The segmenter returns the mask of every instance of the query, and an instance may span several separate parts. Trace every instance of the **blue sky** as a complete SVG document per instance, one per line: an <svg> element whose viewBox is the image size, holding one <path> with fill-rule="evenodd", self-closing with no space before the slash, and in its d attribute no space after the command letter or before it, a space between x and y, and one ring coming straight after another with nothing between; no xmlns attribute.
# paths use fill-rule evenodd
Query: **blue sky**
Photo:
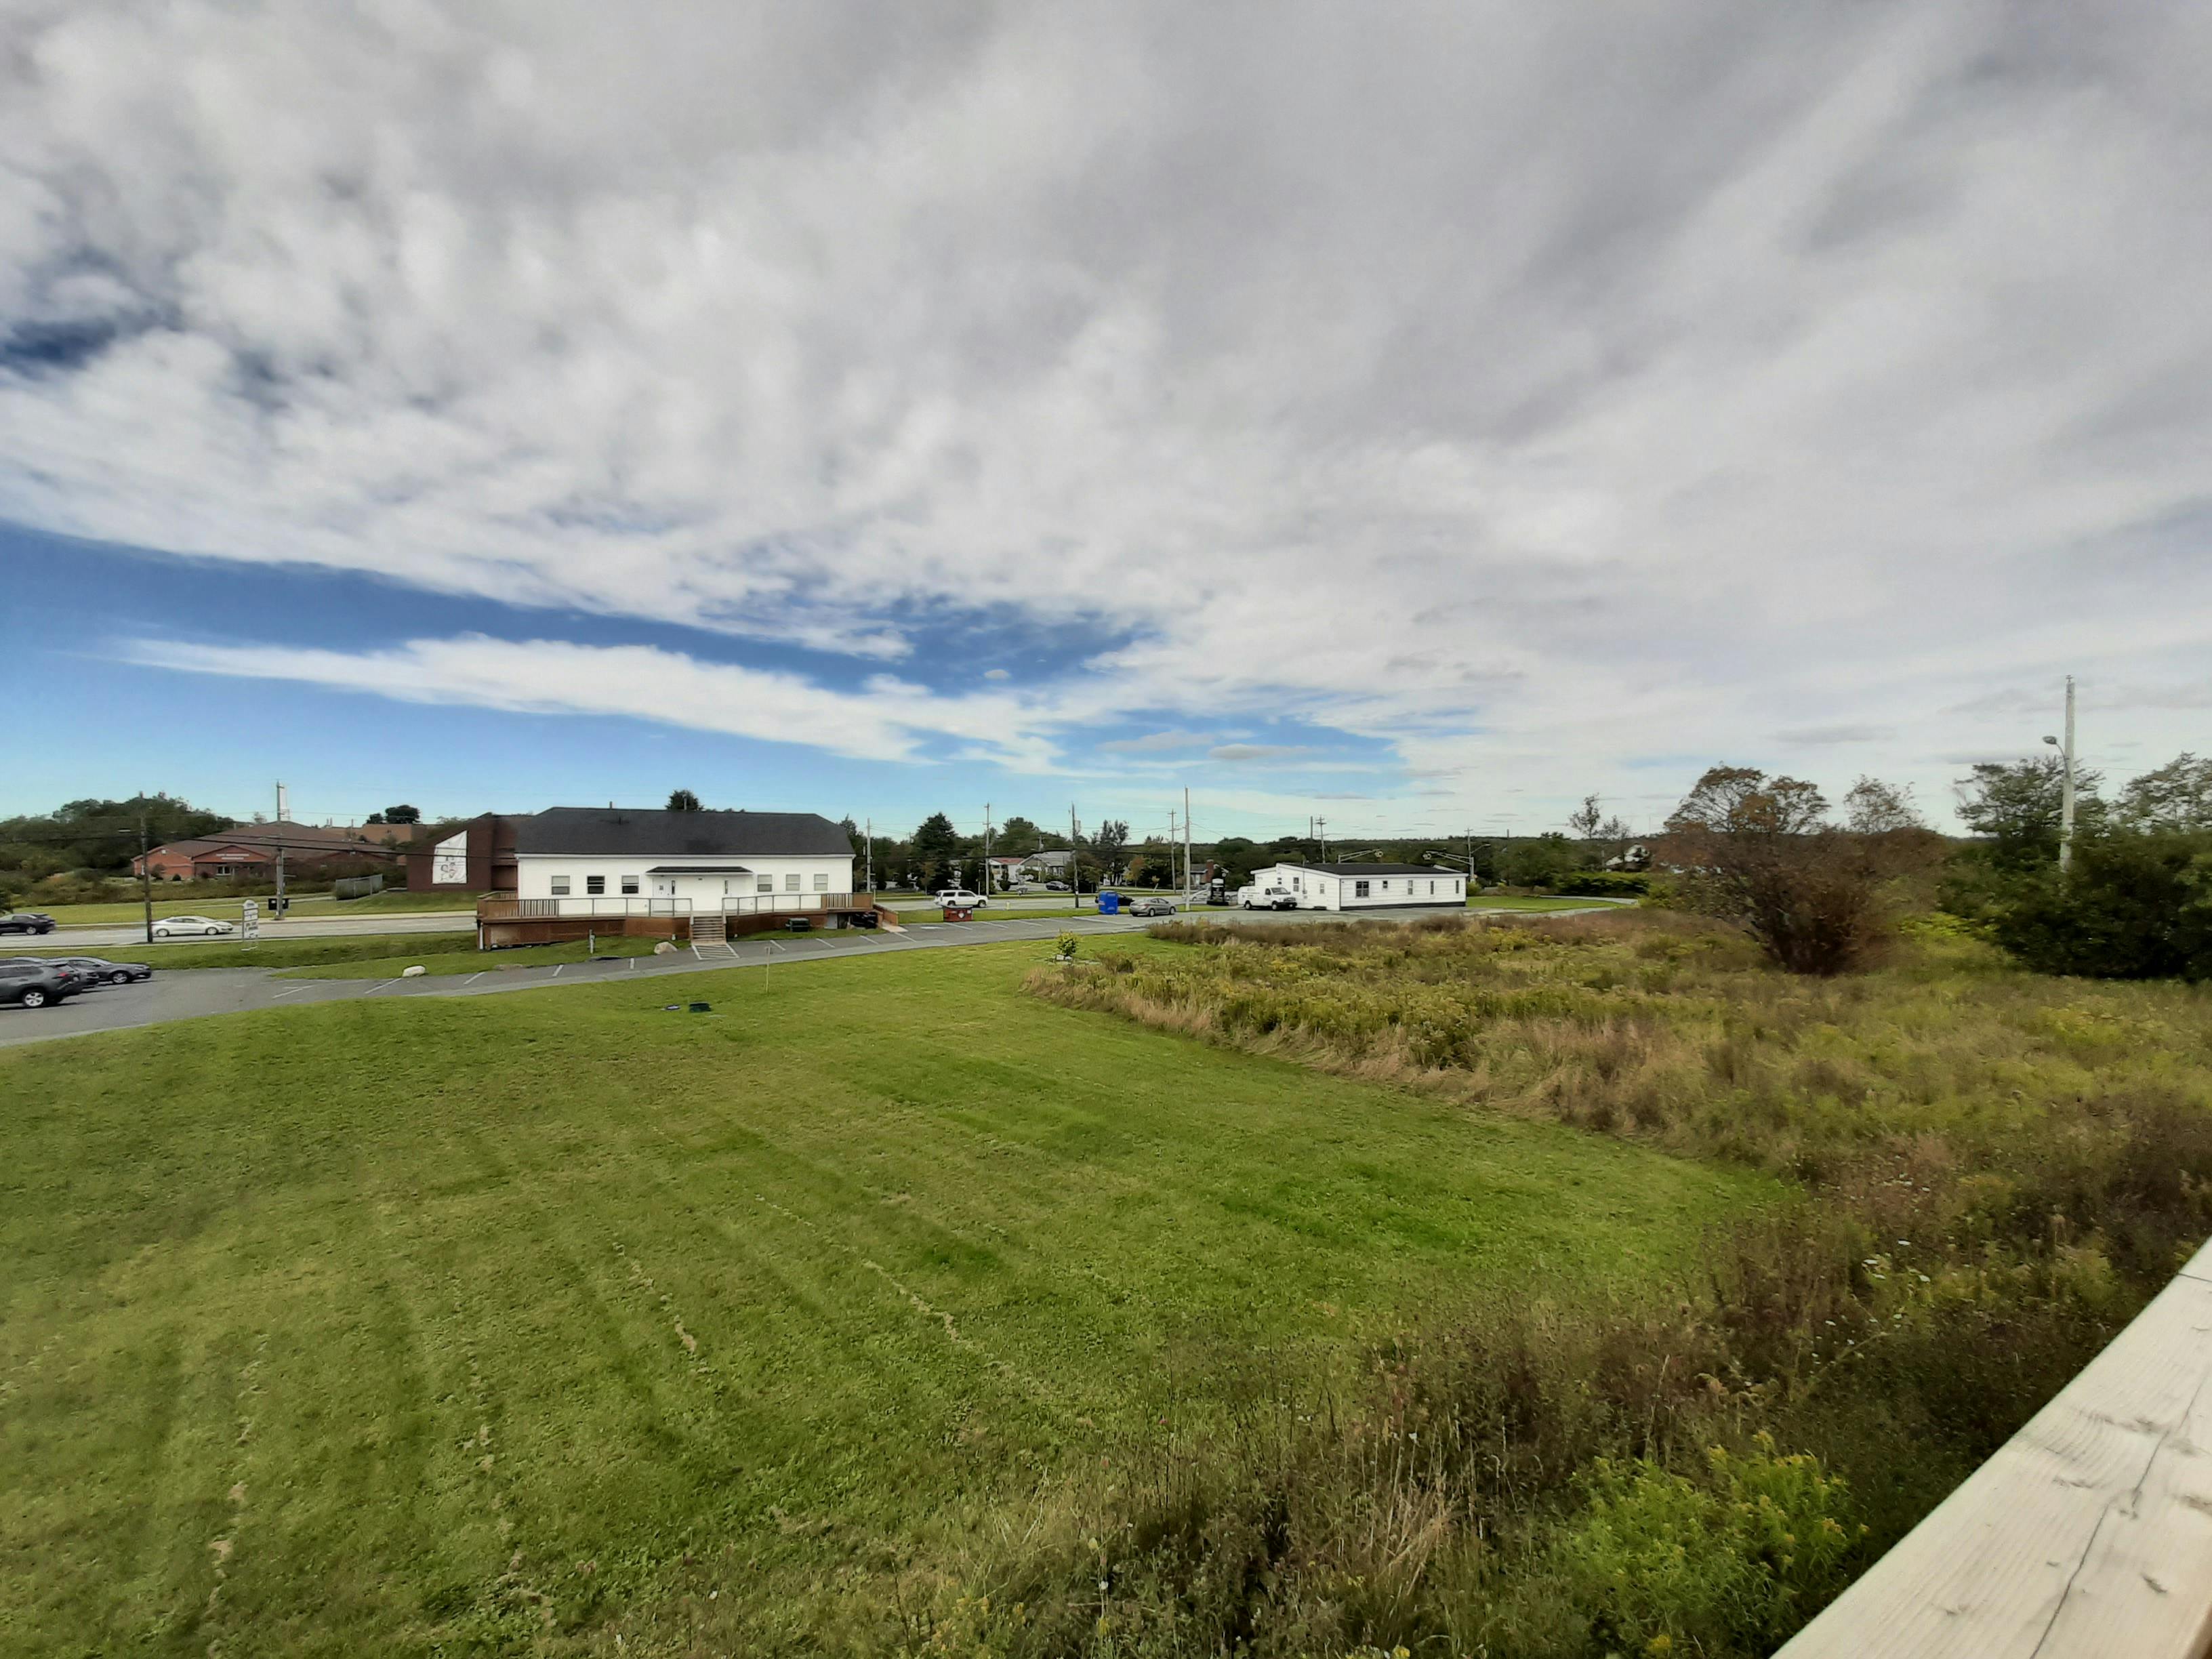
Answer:
<svg viewBox="0 0 2212 1659"><path fill-rule="evenodd" d="M1259 764L1310 783L1323 816L1348 785L1373 784L1375 759L1354 737L1311 726L1248 720L1197 732L1152 720L1097 720L1072 744L1065 775L1039 776L958 757L966 740L921 732L910 758L864 758L647 719L520 711L394 696L397 682L366 671L349 686L197 672L146 662L149 650L174 646L306 649L362 659L426 636L644 647L697 661L786 673L854 694L881 665L674 625L430 592L360 573L169 556L0 525L0 561L10 570L9 633L18 644L0 659L0 691L14 707L40 709L40 736L10 769L0 811L38 811L67 799L162 788L240 816L273 810L274 781L286 782L295 814L353 821L401 800L437 815L608 799L652 803L680 785L714 804L873 817L892 834L939 809L964 823L1023 812L1042 823L1114 815L1164 830L1182 784L1233 786ZM1085 628L1041 629L1013 611L900 621L915 645L899 669L943 695L997 690L993 671L1030 683L1054 678L1116 641Z"/></svg>
<svg viewBox="0 0 2212 1659"><path fill-rule="evenodd" d="M0 687L27 715L0 777L0 811L146 787L248 812L283 778L305 816L348 818L403 799L439 813L665 794L914 822L930 810L1160 824L1188 786L1200 834L1280 834L1326 815L1334 837L1555 827L1586 792L1640 827L1719 761L1808 775L1838 795L1863 773L1907 785L1939 824L1968 764L2033 751L2078 675L2085 758L2118 779L2212 741L2212 173L2200 165L2212 13L1891 7L1618 7L1279 8L1268 22L1144 2L1104 10L491 6L143 8L127 0L27 0L0 64L11 153L0 174Z"/></svg>

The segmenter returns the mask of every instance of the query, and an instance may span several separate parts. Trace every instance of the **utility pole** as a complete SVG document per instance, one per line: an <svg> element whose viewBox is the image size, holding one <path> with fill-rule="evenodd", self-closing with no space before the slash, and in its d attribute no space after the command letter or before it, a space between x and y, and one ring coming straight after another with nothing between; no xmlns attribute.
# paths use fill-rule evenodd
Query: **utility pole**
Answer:
<svg viewBox="0 0 2212 1659"><path fill-rule="evenodd" d="M992 832L992 804L987 801L986 805L983 842L984 854L981 890L988 896L993 891L992 879L993 869L991 860Z"/></svg>
<svg viewBox="0 0 2212 1659"><path fill-rule="evenodd" d="M1079 830L1075 805L1071 802L1070 861L1071 894L1074 908L1080 910L1080 886Z"/></svg>
<svg viewBox="0 0 2212 1659"><path fill-rule="evenodd" d="M872 870L872 820L871 817L865 820L864 838L864 866L866 875L866 890L872 902L875 888Z"/></svg>
<svg viewBox="0 0 2212 1659"><path fill-rule="evenodd" d="M2066 676L2063 735L2062 751L2063 767L2060 838L2057 866L2063 877L2069 871L2075 818L2075 684L2074 676ZM2046 736L2044 741L2057 745L2059 739Z"/></svg>
<svg viewBox="0 0 2212 1659"><path fill-rule="evenodd" d="M153 916L150 880L150 846L147 813L142 805L139 816L141 881L143 908L145 941L149 946L153 942Z"/></svg>
<svg viewBox="0 0 2212 1659"><path fill-rule="evenodd" d="M1169 842L1169 857L1170 882L1174 878L1176 848L1182 844L1177 828L1176 810L1171 806L1170 810Z"/></svg>
<svg viewBox="0 0 2212 1659"><path fill-rule="evenodd" d="M1184 879L1183 887L1187 902L1194 891L1189 793L1187 786L1183 792L1183 824Z"/></svg>
<svg viewBox="0 0 2212 1659"><path fill-rule="evenodd" d="M276 919L282 921L284 907L284 846L282 826L284 819L286 806L284 786L280 780L276 786L276 801L275 895L272 907Z"/></svg>
<svg viewBox="0 0 2212 1659"><path fill-rule="evenodd" d="M1325 865L1328 861L1328 845L1326 835L1326 817L1317 817L1310 821L1316 830L1321 848L1322 858L1321 861Z"/></svg>

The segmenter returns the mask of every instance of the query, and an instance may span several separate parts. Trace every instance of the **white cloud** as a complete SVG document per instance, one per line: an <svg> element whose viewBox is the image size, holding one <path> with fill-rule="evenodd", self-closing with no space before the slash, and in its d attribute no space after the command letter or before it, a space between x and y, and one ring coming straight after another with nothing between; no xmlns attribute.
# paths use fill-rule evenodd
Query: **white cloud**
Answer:
<svg viewBox="0 0 2212 1659"><path fill-rule="evenodd" d="M1073 723L1110 708L1195 721L1300 719L1352 731L1475 808L1511 781L1543 801L1641 784L1628 760L1662 753L1772 763L1776 732L1895 730L1863 759L1942 798L1942 753L2033 744L2039 714L1985 700L1995 684L2047 702L2063 671L2135 687L2124 741L2183 746L2212 634L2203 458L2212 438L2212 173L2199 164L2212 21L2189 7L2014 15L2002 9L1457 7L1421 13L1103 11L407 3L351 8L15 0L0 73L10 159L0 173L0 517L209 557L365 568L428 588L689 624L908 663L910 618L988 599L1131 642L1005 710L908 688L846 696L764 675L856 753L910 753L929 732L1046 763ZM385 654L421 694L538 707L558 675L478 643L416 642ZM197 659L223 672L337 665L244 647ZM699 686L659 653L654 685Z"/></svg>
<svg viewBox="0 0 2212 1659"><path fill-rule="evenodd" d="M1048 763L1050 718L1030 702L1003 695L942 697L887 675L874 676L859 693L838 692L790 674L709 662L647 646L592 647L554 641L511 641L468 635L446 640L418 640L397 648L363 653L271 647L231 647L144 640L128 642L123 653L132 662L185 672L295 682L418 702L461 703L520 711L624 716L775 742L799 743L855 757L894 760L915 758L928 737L947 734L971 740L975 756L1020 769Z"/></svg>

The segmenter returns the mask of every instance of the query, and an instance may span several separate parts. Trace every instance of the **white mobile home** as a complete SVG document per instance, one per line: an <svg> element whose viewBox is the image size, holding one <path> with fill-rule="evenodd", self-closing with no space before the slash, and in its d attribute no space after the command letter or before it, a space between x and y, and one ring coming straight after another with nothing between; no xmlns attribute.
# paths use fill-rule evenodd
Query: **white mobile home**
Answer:
<svg viewBox="0 0 2212 1659"><path fill-rule="evenodd" d="M1264 891L1279 888L1293 893L1300 908L1335 911L1407 907L1464 908L1467 897L1467 878L1464 873L1412 864L1339 862L1335 863L1279 863L1255 870L1252 883Z"/></svg>

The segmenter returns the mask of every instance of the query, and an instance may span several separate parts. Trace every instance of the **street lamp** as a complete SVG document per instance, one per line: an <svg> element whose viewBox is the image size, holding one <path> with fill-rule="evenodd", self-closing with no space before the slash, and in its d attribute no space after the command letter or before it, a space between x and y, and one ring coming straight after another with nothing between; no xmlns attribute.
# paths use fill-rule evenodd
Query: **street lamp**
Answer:
<svg viewBox="0 0 2212 1659"><path fill-rule="evenodd" d="M2066 676L2064 732L2063 744L2058 737L2046 734L2042 740L2047 744L2060 748L2063 759L2062 817L2058 864L2062 876L2069 870L2075 813L2075 693L2074 676Z"/></svg>

